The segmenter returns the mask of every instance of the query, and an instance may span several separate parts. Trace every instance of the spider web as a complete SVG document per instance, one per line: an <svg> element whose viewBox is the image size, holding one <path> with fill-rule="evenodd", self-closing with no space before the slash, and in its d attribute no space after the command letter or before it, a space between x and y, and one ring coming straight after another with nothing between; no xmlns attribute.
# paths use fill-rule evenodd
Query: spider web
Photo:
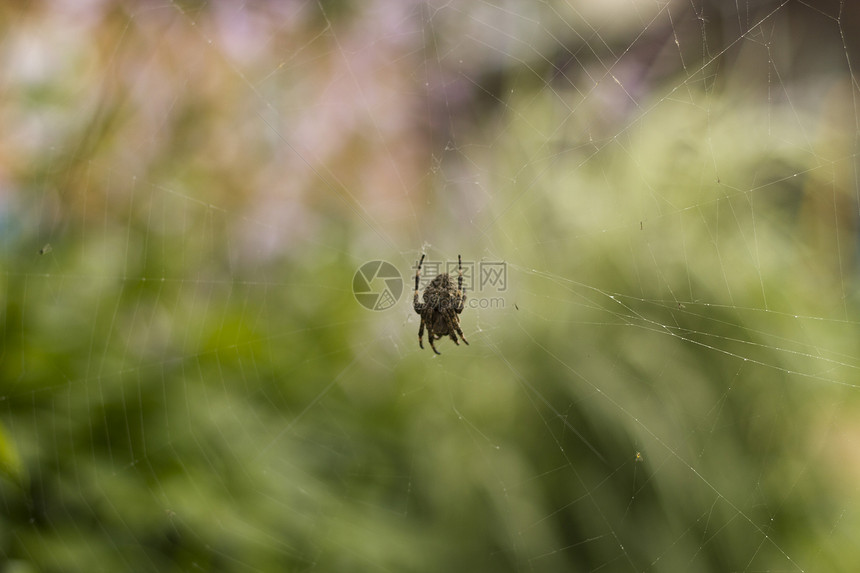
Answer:
<svg viewBox="0 0 860 573"><path fill-rule="evenodd" d="M4 568L17 571L151 570L295 571L771 571L848 570L856 563L858 400L858 155L857 6L837 0L442 2L433 1L135 2L98 0L1 7L0 220L3 238L0 460ZM469 345L439 339L440 356L418 348L411 290L420 255L426 255L422 285L463 258L468 300L460 320ZM403 278L356 272L369 261L389 261Z"/></svg>

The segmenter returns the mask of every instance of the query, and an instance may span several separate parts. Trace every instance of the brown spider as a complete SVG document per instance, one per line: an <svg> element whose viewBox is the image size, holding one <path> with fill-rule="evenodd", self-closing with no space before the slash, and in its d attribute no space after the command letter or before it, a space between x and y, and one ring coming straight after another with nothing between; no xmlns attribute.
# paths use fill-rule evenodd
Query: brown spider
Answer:
<svg viewBox="0 0 860 573"><path fill-rule="evenodd" d="M424 349L422 338L426 326L428 333L428 340L432 349L437 355L441 353L435 348L434 341L449 335L453 342L458 345L457 333L464 343L468 344L459 325L459 314L463 311L466 297L462 290L462 264L460 255L458 255L458 277L456 290L449 274L443 273L436 276L424 290L423 295L423 303L419 302L419 283L420 269L426 255L422 255L415 276L415 287L413 305L415 312L421 316L421 322L418 335L420 348Z"/></svg>

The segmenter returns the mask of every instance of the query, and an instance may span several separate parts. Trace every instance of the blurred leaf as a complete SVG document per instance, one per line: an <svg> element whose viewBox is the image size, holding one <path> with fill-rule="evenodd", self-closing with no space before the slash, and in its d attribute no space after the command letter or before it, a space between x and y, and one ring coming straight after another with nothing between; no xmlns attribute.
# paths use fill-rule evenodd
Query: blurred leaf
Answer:
<svg viewBox="0 0 860 573"><path fill-rule="evenodd" d="M0 474L8 479L22 488L26 488L26 473L22 465L20 456L14 443L5 427L0 422Z"/></svg>

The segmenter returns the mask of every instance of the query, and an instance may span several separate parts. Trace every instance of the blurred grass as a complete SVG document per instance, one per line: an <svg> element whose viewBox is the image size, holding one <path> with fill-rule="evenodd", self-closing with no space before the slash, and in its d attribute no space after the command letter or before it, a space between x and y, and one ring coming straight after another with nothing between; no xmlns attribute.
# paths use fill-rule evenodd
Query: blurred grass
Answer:
<svg viewBox="0 0 860 573"><path fill-rule="evenodd" d="M789 84L791 41L777 39L770 54L740 49L696 73L647 45L627 58L597 52L559 73L545 58L525 59L528 47L564 45L527 25L523 43L497 49L488 64L471 52L459 68L450 61L473 44L455 30L476 23L455 11L407 10L382 1L365 9L345 2L301 7L268 4L229 13L214 3L149 9L133 2L69 14L60 6L4 7L1 156L3 303L0 474L0 550L6 571L483 570L848 570L858 557L848 542L856 526L856 271L855 122L845 73ZM505 260L511 287L504 309L465 311L463 321L470 347L441 342L442 358L416 350L417 320L405 295L394 312L370 314L356 304L348 287L357 265L375 257L394 261L405 275L425 240L433 257ZM628 42L626 23L600 29L599 38L612 45ZM682 36L699 21L684 10L666 30ZM617 63L613 82L600 58ZM655 72L633 73L650 58ZM785 83L768 72L777 61Z"/></svg>

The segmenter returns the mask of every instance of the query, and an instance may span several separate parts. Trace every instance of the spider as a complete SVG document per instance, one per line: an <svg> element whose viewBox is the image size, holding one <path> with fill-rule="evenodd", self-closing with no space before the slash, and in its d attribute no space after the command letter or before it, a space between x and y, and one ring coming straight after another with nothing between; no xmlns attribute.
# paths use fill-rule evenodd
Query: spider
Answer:
<svg viewBox="0 0 860 573"><path fill-rule="evenodd" d="M425 255L422 254L415 276L415 287L413 305L415 312L421 316L421 322L418 335L420 348L423 349L423 334L426 325L428 333L428 340L432 349L437 355L441 354L434 345L434 341L448 335L459 346L458 333L464 343L468 344L459 325L459 314L463 311L466 297L462 290L462 264L460 255L458 255L458 272L457 287L454 288L453 281L448 273L443 273L436 276L424 290L423 295L423 303L419 301L419 276Z"/></svg>

